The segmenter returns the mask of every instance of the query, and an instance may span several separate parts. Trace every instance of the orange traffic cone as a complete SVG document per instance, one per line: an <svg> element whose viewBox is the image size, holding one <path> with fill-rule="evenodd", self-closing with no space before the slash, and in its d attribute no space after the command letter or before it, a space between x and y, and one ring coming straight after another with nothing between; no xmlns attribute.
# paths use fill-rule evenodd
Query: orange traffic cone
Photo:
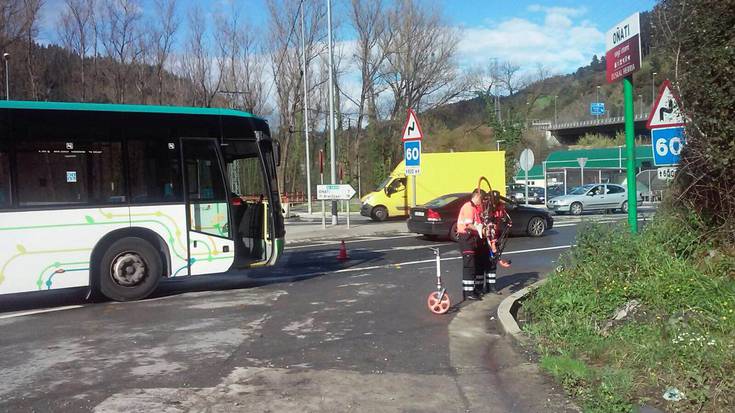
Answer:
<svg viewBox="0 0 735 413"><path fill-rule="evenodd" d="M346 248L344 240L342 240L337 258L340 261L349 259Z"/></svg>

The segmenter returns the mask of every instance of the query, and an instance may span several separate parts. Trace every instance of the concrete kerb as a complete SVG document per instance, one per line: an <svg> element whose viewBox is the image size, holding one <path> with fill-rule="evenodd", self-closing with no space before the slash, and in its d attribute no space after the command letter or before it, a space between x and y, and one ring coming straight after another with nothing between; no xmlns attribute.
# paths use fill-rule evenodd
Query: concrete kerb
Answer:
<svg viewBox="0 0 735 413"><path fill-rule="evenodd" d="M549 279L545 278L516 292L505 298L498 307L498 318L500 322L501 329L507 334L511 336L518 341L525 342L525 338L513 314L517 310L519 301L525 297L528 293L542 285Z"/></svg>

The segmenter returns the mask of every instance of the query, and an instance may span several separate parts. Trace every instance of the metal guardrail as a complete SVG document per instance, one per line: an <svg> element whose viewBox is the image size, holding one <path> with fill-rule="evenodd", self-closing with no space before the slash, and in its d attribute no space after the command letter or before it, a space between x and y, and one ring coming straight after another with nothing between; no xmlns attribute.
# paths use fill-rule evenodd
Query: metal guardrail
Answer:
<svg viewBox="0 0 735 413"><path fill-rule="evenodd" d="M534 122L533 126L538 127L544 125L549 125L547 130L554 130L569 129L592 126L602 126L618 124L623 124L625 119L622 115L617 117L601 118L597 119L572 122L557 123L549 122ZM648 115L636 115L634 119L635 122L648 120Z"/></svg>

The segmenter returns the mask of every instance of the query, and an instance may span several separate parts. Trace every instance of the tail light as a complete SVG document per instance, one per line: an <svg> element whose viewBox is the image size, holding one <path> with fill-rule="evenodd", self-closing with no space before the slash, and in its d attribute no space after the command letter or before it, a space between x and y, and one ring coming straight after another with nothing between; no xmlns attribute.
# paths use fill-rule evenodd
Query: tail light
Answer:
<svg viewBox="0 0 735 413"><path fill-rule="evenodd" d="M231 205L234 206L241 206L243 201L242 202L242 198L238 197L232 197L231 200Z"/></svg>
<svg viewBox="0 0 735 413"><path fill-rule="evenodd" d="M441 215L437 212L431 209L429 209L428 208L426 218L427 216L427 221L435 222L437 221L441 221Z"/></svg>

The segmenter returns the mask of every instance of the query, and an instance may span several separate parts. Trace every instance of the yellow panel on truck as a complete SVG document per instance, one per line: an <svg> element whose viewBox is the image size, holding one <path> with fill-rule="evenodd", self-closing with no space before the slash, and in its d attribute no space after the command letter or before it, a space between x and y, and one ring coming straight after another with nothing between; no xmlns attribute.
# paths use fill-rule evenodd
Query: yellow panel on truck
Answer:
<svg viewBox="0 0 735 413"><path fill-rule="evenodd" d="M494 189L505 195L505 151L483 151L477 152L421 153L421 173L416 176L416 204L421 205L446 194L471 192L477 186L479 178L483 176L489 180ZM373 191L362 198L361 214L381 221L391 217L408 216L413 196L410 177L406 177L404 164L402 160L387 178Z"/></svg>

